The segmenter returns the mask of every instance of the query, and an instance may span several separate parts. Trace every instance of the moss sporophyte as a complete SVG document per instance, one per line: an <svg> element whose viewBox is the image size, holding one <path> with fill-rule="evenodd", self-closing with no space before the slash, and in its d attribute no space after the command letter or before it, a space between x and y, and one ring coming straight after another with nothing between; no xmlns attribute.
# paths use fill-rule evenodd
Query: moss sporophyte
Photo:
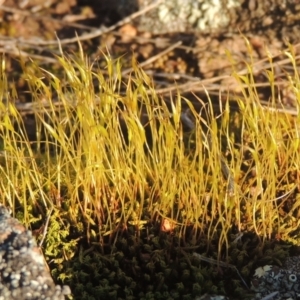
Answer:
<svg viewBox="0 0 300 300"><path fill-rule="evenodd" d="M239 94L227 93L227 100L216 106L205 91L209 100L203 101L197 97L192 101L182 96L179 91L171 99L157 95L151 79L133 58L131 76L123 76L120 61L104 55L105 68L96 68L96 62L90 64L81 50L77 55L58 57L62 76L41 68L37 63L23 64L23 77L27 81L32 101L27 112L13 97L7 85L4 62L1 71L0 134L0 191L4 204L11 207L15 216L27 226L35 230L42 228L49 211L53 210L43 248L54 277L70 285L77 299L98 299L102 297L173 299L208 292L226 292L226 283L215 265L195 259L192 253L207 254L217 261L227 261L236 266L243 278L248 278L255 265L277 240L299 244L297 219L298 213L299 117L284 108L274 92L267 104L261 102L253 74L253 64L247 64L247 73L240 74L233 67L232 76L239 87ZM295 94L297 110L299 105L298 88L299 84L298 71L295 67L293 76L287 75L285 80ZM264 257L271 263L275 260L281 261L286 257L288 249L283 246ZM224 271L241 282L237 272L229 268ZM242 287L236 282L233 288L236 295L242 295ZM290 50L286 55L295 66L295 58ZM275 85L269 72L269 85ZM241 239L235 240L242 233Z"/></svg>

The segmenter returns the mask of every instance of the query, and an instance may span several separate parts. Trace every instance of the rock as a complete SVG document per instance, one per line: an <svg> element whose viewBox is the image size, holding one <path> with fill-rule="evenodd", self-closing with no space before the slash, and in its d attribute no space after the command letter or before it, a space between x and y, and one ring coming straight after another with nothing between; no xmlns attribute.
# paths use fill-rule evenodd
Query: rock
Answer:
<svg viewBox="0 0 300 300"><path fill-rule="evenodd" d="M11 216L11 211L0 203L0 300L8 300L12 299L25 300L64 300L65 296L71 293L69 287L66 286L62 287L54 284L53 280L48 270L43 256L33 236L31 231L27 230L19 221Z"/></svg>
<svg viewBox="0 0 300 300"><path fill-rule="evenodd" d="M256 269L253 277L251 283L251 289L256 292L254 300L266 299L262 297L268 296L268 299L272 299L276 300L287 299L291 300L294 299L299 299L300 291L300 274L292 269L284 269L280 267L272 265L266 265ZM270 298L270 294L272 297Z"/></svg>

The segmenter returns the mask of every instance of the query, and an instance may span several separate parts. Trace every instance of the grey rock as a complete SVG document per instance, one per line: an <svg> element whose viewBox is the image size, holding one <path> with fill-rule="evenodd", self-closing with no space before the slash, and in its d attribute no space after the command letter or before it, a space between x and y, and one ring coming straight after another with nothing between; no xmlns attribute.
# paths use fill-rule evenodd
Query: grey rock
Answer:
<svg viewBox="0 0 300 300"><path fill-rule="evenodd" d="M66 286L63 287L55 285L49 272L43 256L33 236L31 231L27 230L18 220L11 216L11 210L0 204L0 300L48 300L64 300L65 296L71 293L70 289Z"/></svg>

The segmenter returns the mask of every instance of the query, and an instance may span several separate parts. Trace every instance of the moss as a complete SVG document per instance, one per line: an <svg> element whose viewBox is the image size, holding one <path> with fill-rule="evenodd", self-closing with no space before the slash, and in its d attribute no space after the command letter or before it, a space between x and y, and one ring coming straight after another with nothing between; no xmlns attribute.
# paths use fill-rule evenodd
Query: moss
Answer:
<svg viewBox="0 0 300 300"><path fill-rule="evenodd" d="M299 120L282 112L265 109L260 102L253 77L239 74L234 70L232 75L240 86L242 97L234 97L240 113L231 112L229 99L218 120L210 100L197 110L194 104L178 95L174 100L161 99L157 94L151 80L139 66L136 60L132 58L132 74L126 82L122 75L121 62L104 55L106 72L100 69L94 70L81 49L78 54L58 57L65 79L42 69L33 62L28 69L23 63L23 71L36 109L32 111L37 132L35 146L28 138L22 117L11 99L7 99L9 104L0 106L1 121L0 132L1 148L4 152L0 170L1 182L0 189L4 202L12 207L18 218L36 232L39 242L42 238L43 226L47 227L43 249L55 279L71 286L76 299L97 299L102 298L125 299L192 299L203 293L227 294L237 298L246 297L247 292L241 278L248 284L255 267L266 264L281 264L289 253L290 243L298 244L297 168L299 164L298 137ZM286 79L296 92L299 81L296 68L294 77ZM4 95L10 95L3 69L0 77ZM186 129L183 117L186 113L194 125ZM253 73L252 64L247 64L249 74ZM201 254L201 259L194 257L193 252ZM58 102L52 102L55 92ZM50 223L45 224L50 214ZM48 106L40 99L46 99Z"/></svg>

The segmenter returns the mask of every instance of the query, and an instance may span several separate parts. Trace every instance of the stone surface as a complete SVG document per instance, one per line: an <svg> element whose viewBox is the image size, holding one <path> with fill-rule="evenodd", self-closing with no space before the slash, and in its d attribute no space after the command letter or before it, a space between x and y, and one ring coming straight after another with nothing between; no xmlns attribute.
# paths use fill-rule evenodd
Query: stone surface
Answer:
<svg viewBox="0 0 300 300"><path fill-rule="evenodd" d="M251 284L251 288L255 293L255 299L259 300L267 296L273 295L271 299L295 299L299 299L300 293L300 274L292 269L284 269L277 266L271 265L266 265L256 269Z"/></svg>
<svg viewBox="0 0 300 300"><path fill-rule="evenodd" d="M156 8L140 18L138 26L139 30L144 30L156 33L169 32L183 32L194 29L202 31L205 30L218 29L222 27L225 27L229 24L230 20L229 10L240 6L240 0L228 0L224 1L214 0L163 0ZM155 3L157 1L151 0L140 0L138 1L140 9L144 8L148 5Z"/></svg>
<svg viewBox="0 0 300 300"><path fill-rule="evenodd" d="M267 265L260 267L256 269L251 281L251 289L254 293L252 300L295 300L300 299L300 275L299 271L300 263L300 256L295 256L287 259L286 263L281 267L271 265ZM225 296L204 294L204 295L195 299L196 300L226 300L231 299Z"/></svg>
<svg viewBox="0 0 300 300"><path fill-rule="evenodd" d="M0 204L0 300L8 300L12 299L21 300L61 300L65 299L65 295L70 294L70 289L65 286L63 287L55 285L48 270L43 256L36 243L35 239L32 235L31 231L27 230L19 221L11 216L11 211L7 208Z"/></svg>

